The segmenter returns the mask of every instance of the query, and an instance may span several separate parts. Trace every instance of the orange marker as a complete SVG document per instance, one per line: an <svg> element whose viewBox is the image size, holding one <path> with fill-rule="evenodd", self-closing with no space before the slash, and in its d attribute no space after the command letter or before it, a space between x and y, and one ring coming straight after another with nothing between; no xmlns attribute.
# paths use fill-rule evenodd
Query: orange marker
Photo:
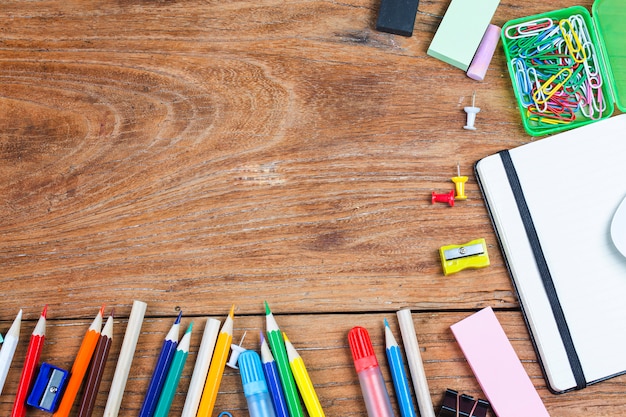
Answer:
<svg viewBox="0 0 626 417"><path fill-rule="evenodd" d="M92 356L100 336L102 326L104 306L103 305L92 323L84 337L72 367L69 380L59 406L53 417L68 417L89 365Z"/></svg>

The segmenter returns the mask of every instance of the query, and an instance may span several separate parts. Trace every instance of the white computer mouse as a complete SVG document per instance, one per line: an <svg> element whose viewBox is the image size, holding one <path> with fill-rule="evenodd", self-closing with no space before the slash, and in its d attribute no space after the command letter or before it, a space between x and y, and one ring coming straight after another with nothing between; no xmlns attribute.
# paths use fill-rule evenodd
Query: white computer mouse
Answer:
<svg viewBox="0 0 626 417"><path fill-rule="evenodd" d="M620 204L617 209L613 217L611 224L610 231L612 240L617 249L622 253L622 255L626 256L626 197Z"/></svg>

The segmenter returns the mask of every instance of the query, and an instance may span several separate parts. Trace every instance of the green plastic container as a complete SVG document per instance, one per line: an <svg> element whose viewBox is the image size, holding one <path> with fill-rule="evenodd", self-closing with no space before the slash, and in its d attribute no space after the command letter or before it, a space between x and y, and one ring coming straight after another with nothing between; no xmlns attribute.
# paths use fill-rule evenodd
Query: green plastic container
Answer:
<svg viewBox="0 0 626 417"><path fill-rule="evenodd" d="M613 114L616 106L623 113L626 109L626 0L596 0L592 7L593 19L586 8L577 6L512 20L503 25L501 37L516 99L518 103L524 128L532 136L543 136L574 128L608 118Z"/></svg>

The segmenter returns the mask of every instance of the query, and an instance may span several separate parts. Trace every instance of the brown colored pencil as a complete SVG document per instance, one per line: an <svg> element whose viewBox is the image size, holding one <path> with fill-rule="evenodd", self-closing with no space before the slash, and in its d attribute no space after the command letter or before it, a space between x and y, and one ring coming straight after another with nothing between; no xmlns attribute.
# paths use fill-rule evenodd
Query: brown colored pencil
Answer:
<svg viewBox="0 0 626 417"><path fill-rule="evenodd" d="M113 330L113 315L111 314L108 318L102 330L101 335L96 346L88 374L86 384L78 413L78 417L91 417L99 387L102 379L103 373L112 342Z"/></svg>

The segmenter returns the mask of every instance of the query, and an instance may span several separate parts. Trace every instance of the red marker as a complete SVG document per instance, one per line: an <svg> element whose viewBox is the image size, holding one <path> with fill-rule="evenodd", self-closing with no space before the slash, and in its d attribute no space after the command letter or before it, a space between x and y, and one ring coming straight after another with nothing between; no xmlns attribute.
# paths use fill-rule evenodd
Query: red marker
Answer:
<svg viewBox="0 0 626 417"><path fill-rule="evenodd" d="M31 336L27 351L21 376L18 387L17 392L12 411L11 417L24 417L26 413L25 403L33 378L35 369L39 362L45 339L45 332L47 309L47 304L43 310L39 319Z"/></svg>
<svg viewBox="0 0 626 417"><path fill-rule="evenodd" d="M368 416L369 417L394 417L394 414L382 374L377 361L369 335L366 329L357 325L349 331L348 338L349 343L360 384Z"/></svg>

